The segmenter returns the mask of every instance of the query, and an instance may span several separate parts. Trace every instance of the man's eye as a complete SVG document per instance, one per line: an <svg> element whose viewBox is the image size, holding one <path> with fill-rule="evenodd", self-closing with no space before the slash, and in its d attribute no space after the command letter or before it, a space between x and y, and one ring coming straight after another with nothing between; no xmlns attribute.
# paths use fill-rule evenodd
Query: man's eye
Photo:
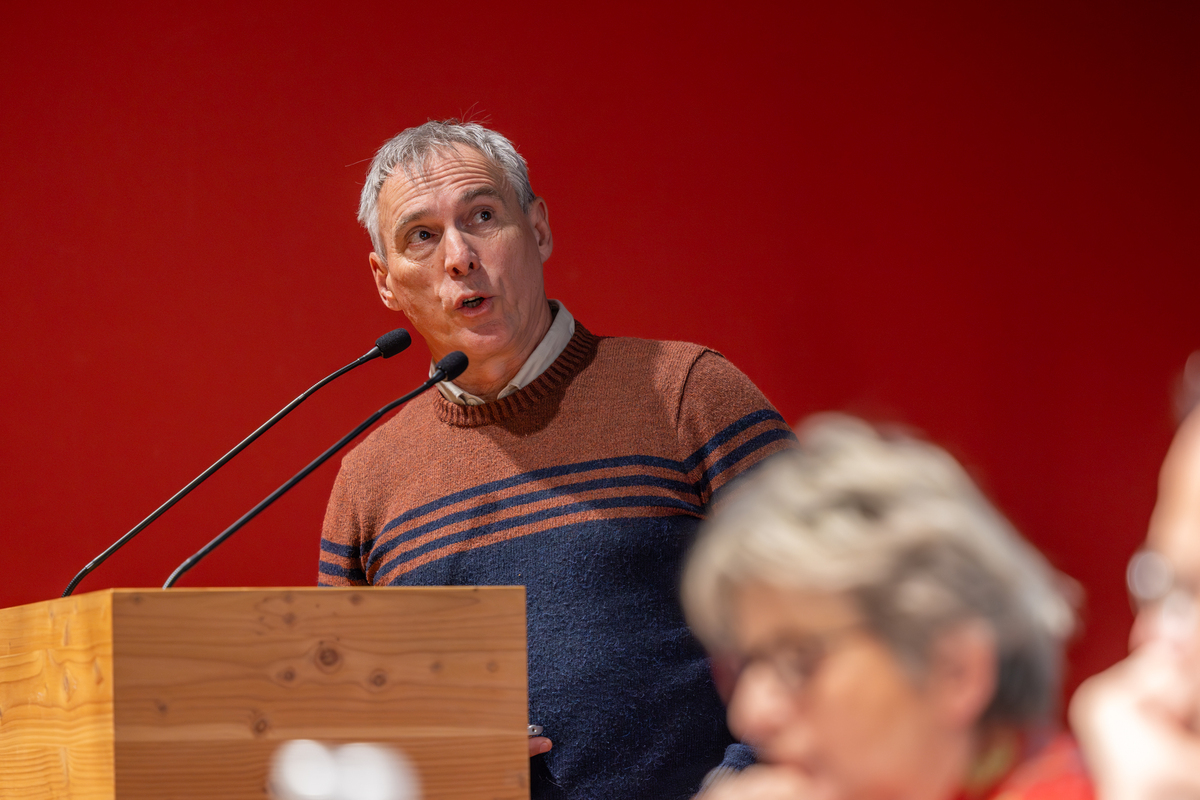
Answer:
<svg viewBox="0 0 1200 800"><path fill-rule="evenodd" d="M478 214L478 219L481 221L488 221L493 218L493 214L490 210L481 210Z"/></svg>
<svg viewBox="0 0 1200 800"><path fill-rule="evenodd" d="M410 241L415 242L425 242L432 238L433 234L427 230L419 230L410 235Z"/></svg>

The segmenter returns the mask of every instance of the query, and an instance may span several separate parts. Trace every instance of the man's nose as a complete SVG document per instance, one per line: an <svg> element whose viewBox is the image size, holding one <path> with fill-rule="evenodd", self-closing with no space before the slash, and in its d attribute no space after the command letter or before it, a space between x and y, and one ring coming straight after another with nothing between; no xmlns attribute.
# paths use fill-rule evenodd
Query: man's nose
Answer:
<svg viewBox="0 0 1200 800"><path fill-rule="evenodd" d="M729 703L727 718L730 730L741 740L748 743L762 745L767 743L786 726L793 704L792 699L770 667L761 663L750 663L742 672L738 679Z"/></svg>
<svg viewBox="0 0 1200 800"><path fill-rule="evenodd" d="M443 241L445 270L453 277L461 277L480 266L478 256L467 237L456 228L451 228L444 233Z"/></svg>

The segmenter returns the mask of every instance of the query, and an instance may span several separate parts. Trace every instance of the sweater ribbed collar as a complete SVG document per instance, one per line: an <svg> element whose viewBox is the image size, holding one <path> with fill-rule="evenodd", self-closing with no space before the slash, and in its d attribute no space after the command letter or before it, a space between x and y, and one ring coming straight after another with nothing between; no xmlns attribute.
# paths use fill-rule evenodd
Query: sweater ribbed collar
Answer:
<svg viewBox="0 0 1200 800"><path fill-rule="evenodd" d="M586 365L595 351L598 338L576 320L574 334L558 358L535 380L520 390L503 398L477 406L460 406L448 400L440 394L434 395L434 405L437 416L442 422L459 427L476 427L499 423L516 416L532 412L548 398L561 391L568 381Z"/></svg>

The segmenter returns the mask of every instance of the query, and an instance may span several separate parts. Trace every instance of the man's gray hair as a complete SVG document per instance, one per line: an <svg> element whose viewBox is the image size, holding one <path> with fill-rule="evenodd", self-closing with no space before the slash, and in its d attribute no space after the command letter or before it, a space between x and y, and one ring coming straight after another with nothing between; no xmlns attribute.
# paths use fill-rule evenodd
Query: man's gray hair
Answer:
<svg viewBox="0 0 1200 800"><path fill-rule="evenodd" d="M800 428L801 451L778 454L735 487L704 527L684 573L683 596L688 619L699 637L718 652L730 645L729 601L743 585L758 583L781 588L828 592L848 597L862 613L869 629L882 639L919 681L936 635L961 621L982 620L992 628L997 646L998 687L980 722L1037 723L1053 713L1059 697L1063 644L1075 625L1074 609L1066 597L1075 585L1052 568L991 505L955 460L934 445L905 436L884 436L858 418L826 414Z"/></svg>
<svg viewBox="0 0 1200 800"><path fill-rule="evenodd" d="M431 154L443 154L459 145L474 148L499 168L515 194L523 212L527 212L535 197L530 184L526 162L506 137L479 124L452 120L432 121L404 130L384 144L372 159L360 197L358 220L368 231L375 252L386 264L386 244L382 239L378 215L378 197L385 182L399 167L410 177L421 174Z"/></svg>

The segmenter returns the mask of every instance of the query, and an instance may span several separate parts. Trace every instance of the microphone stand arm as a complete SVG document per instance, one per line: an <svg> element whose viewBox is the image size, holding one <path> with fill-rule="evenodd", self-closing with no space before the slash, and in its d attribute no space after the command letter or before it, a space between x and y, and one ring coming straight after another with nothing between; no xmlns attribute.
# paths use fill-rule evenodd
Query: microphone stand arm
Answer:
<svg viewBox="0 0 1200 800"><path fill-rule="evenodd" d="M384 414L414 398L446 378L446 373L440 369L418 388L384 406L255 506L219 535L177 567L164 584L163 589L171 588L178 579L255 517L381 418Z"/></svg>
<svg viewBox="0 0 1200 800"><path fill-rule="evenodd" d="M382 354L377 346L363 356L326 377L300 395L184 487L152 513L90 562L74 577L63 592L62 597L70 596L83 579L138 534L274 425L316 391L338 377L368 361Z"/></svg>

